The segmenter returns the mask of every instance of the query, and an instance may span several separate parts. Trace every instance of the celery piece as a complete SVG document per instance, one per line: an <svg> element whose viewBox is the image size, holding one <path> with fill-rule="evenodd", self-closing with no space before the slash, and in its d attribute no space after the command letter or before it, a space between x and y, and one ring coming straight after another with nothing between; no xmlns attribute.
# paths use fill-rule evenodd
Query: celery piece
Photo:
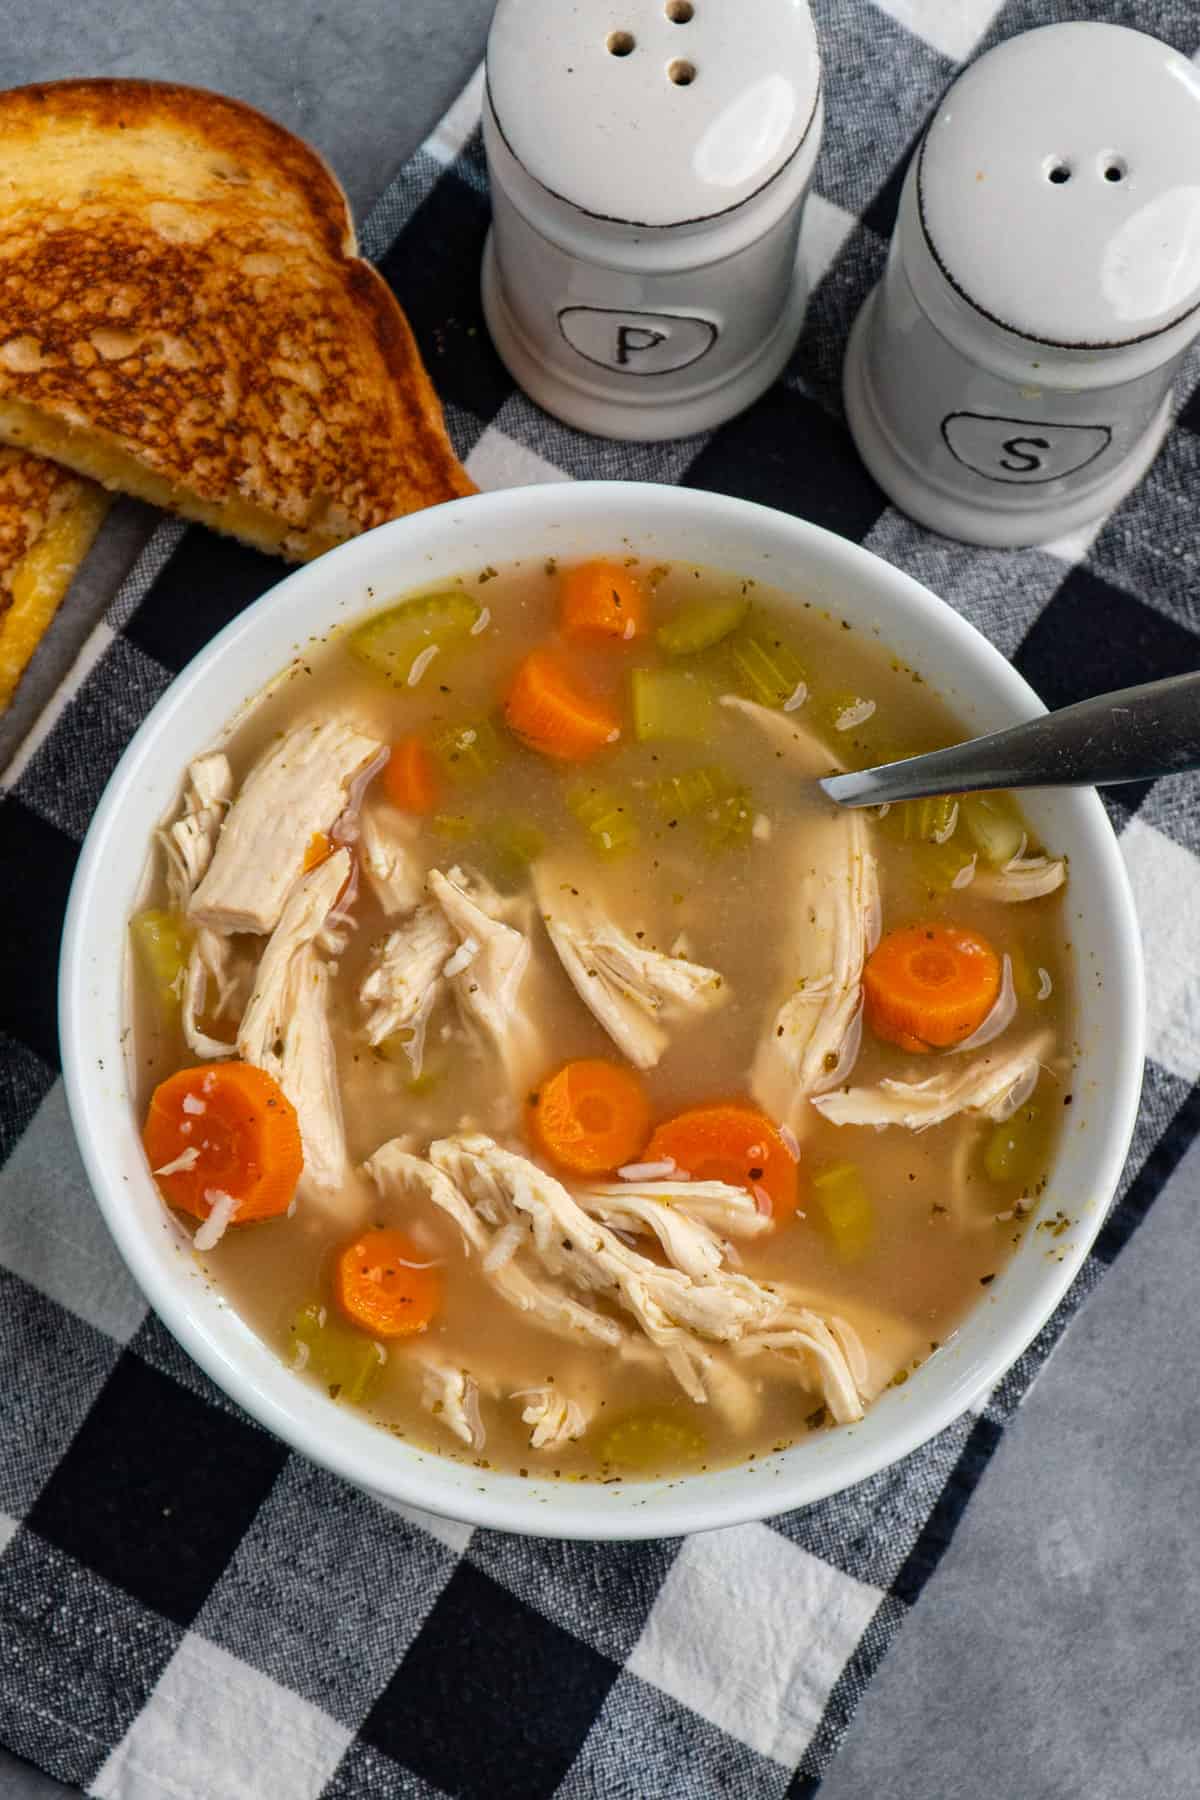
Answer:
<svg viewBox="0 0 1200 1800"><path fill-rule="evenodd" d="M182 981L192 946L193 934L183 917L178 913L162 909L149 908L130 919L130 930L137 956L144 973L153 986L156 999L163 1014L168 1017L176 1017L180 1006Z"/></svg>
<svg viewBox="0 0 1200 1800"><path fill-rule="evenodd" d="M894 803L882 822L886 834L904 842L946 843L955 835L960 817L959 803L953 796Z"/></svg>
<svg viewBox="0 0 1200 1800"><path fill-rule="evenodd" d="M861 1259L873 1245L875 1231L874 1211L859 1168L849 1161L825 1166L812 1180L813 1196L831 1236L840 1259L849 1262Z"/></svg>
<svg viewBox="0 0 1200 1800"><path fill-rule="evenodd" d="M673 656L692 655L713 647L737 630L744 620L748 607L747 600L739 597L711 600L698 600L686 605L658 628L655 635L658 646L664 653Z"/></svg>
<svg viewBox="0 0 1200 1800"><path fill-rule="evenodd" d="M954 890L956 880L972 860L971 852L960 842L953 840L945 844L923 843L914 848L914 871L934 893L945 895Z"/></svg>
<svg viewBox="0 0 1200 1800"><path fill-rule="evenodd" d="M761 632L742 632L731 642L730 653L736 684L743 695L768 707L781 709L807 679L805 666L789 644Z"/></svg>
<svg viewBox="0 0 1200 1800"><path fill-rule="evenodd" d="M501 871L509 878L517 878L542 855L546 847L546 836L532 821L519 815L502 815L490 824L489 838Z"/></svg>
<svg viewBox="0 0 1200 1800"><path fill-rule="evenodd" d="M996 1126L988 1138L983 1151L983 1166L989 1178L998 1183L1026 1183L1038 1172L1044 1152L1041 1111L1035 1104L1020 1109L1008 1120Z"/></svg>
<svg viewBox="0 0 1200 1800"><path fill-rule="evenodd" d="M706 739L711 735L716 694L712 682L706 675L682 669L654 669L638 668L631 673L631 685L635 735L640 742L676 738Z"/></svg>
<svg viewBox="0 0 1200 1800"><path fill-rule="evenodd" d="M475 828L475 820L469 815L463 814L440 813L432 816L431 826L437 835L452 840L464 840L471 836Z"/></svg>
<svg viewBox="0 0 1200 1800"><path fill-rule="evenodd" d="M705 765L671 776L662 778L654 784L653 794L656 810L665 818L690 817L705 808L713 806L733 791L735 784L724 770L717 765Z"/></svg>
<svg viewBox="0 0 1200 1800"><path fill-rule="evenodd" d="M398 688L418 684L430 664L438 669L446 656L466 643L482 613L479 604L463 591L453 590L416 596L373 616L351 633L347 642L353 656ZM423 663L417 661L431 648L439 653Z"/></svg>
<svg viewBox="0 0 1200 1800"><path fill-rule="evenodd" d="M1016 803L1008 793L1001 791L965 794L961 800L961 810L966 826L984 861L995 866L1002 865L1018 854L1025 836L1024 826Z"/></svg>
<svg viewBox="0 0 1200 1800"><path fill-rule="evenodd" d="M640 840L640 831L629 802L623 801L613 789L587 782L578 782L568 787L566 794L567 805L575 818L585 831L593 849L603 856L613 856L635 848Z"/></svg>
<svg viewBox="0 0 1200 1800"><path fill-rule="evenodd" d="M301 1307L292 1323L291 1330L296 1343L307 1348L307 1358L297 1364L313 1372L327 1387L331 1397L359 1405L365 1400L383 1365L375 1341L335 1317L331 1310L314 1300Z"/></svg>
<svg viewBox="0 0 1200 1800"><path fill-rule="evenodd" d="M490 718L481 717L442 730L432 738L432 747L447 777L456 785L472 785L484 780L497 770L507 750Z"/></svg>
<svg viewBox="0 0 1200 1800"><path fill-rule="evenodd" d="M703 1458L707 1447L706 1438L694 1425L664 1409L648 1409L627 1414L609 1427L597 1447L596 1455L603 1465L652 1475L682 1464L696 1464Z"/></svg>

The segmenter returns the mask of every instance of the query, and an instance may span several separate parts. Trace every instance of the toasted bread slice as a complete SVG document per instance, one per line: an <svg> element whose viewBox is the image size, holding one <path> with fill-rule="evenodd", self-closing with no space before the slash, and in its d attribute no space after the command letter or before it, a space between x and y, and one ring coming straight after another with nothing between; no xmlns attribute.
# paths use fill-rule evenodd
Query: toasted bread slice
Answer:
<svg viewBox="0 0 1200 1800"><path fill-rule="evenodd" d="M452 453L438 403L402 311L376 271L358 256L346 195L326 165L307 145L253 109L209 92L152 81L80 80L0 92L0 440L42 453L93 479L238 536L261 549L302 560L391 517L476 490Z"/></svg>
<svg viewBox="0 0 1200 1800"><path fill-rule="evenodd" d="M10 448L0 448L0 713L8 706L19 680L66 593L76 571L93 540L109 504L109 496L101 488L42 458Z"/></svg>

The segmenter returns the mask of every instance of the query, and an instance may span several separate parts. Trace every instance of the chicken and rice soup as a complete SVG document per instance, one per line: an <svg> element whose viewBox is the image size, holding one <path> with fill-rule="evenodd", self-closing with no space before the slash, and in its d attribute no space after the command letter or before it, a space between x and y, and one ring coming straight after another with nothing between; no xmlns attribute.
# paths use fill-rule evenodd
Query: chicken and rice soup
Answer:
<svg viewBox="0 0 1200 1800"><path fill-rule="evenodd" d="M210 1280L298 1373L414 1444L504 1470L608 1480L677 1474L751 1458L826 1426L845 1425L943 1345L1010 1256L1042 1185L1070 1090L1070 989L1061 861L1032 841L1011 798L978 795L851 814L824 802L811 777L937 746L963 734L920 676L830 613L717 571L622 558L493 570L397 602L306 650L219 745L189 765L177 810L159 833L132 934L132 1043L149 1166Z"/></svg>

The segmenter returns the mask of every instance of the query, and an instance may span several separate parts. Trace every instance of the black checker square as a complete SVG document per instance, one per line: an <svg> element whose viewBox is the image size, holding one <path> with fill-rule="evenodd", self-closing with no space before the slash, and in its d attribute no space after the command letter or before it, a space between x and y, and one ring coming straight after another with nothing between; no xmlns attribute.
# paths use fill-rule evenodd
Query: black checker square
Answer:
<svg viewBox="0 0 1200 1800"><path fill-rule="evenodd" d="M544 1539L480 1529L473 1534L467 1554L474 1565L532 1607L559 1622L599 1652L622 1663L632 1651L679 1549L679 1540L665 1539L610 1543Z"/></svg>
<svg viewBox="0 0 1200 1800"><path fill-rule="evenodd" d="M69 836L10 793L0 799L0 907L0 1031L16 1040L49 1068L59 1068L56 999L58 958L63 919L79 849Z"/></svg>
<svg viewBox="0 0 1200 1800"><path fill-rule="evenodd" d="M172 673L177 673L229 622L290 572L288 565L281 560L198 526L189 527L123 631L125 636ZM288 651L282 648L281 663Z"/></svg>
<svg viewBox="0 0 1200 1800"><path fill-rule="evenodd" d="M7 1034L0 1026L0 1167L5 1163L29 1125L55 1079L54 1069L34 1051Z"/></svg>
<svg viewBox="0 0 1200 1800"><path fill-rule="evenodd" d="M109 1754L143 1709L183 1636L179 1628L104 1581L101 1576L29 1530L20 1529L0 1560L4 1594L3 1627L0 1631L0 1674L5 1746L75 1787L87 1790ZM83 1492L75 1502L83 1510L88 1504Z"/></svg>
<svg viewBox="0 0 1200 1800"><path fill-rule="evenodd" d="M738 496L797 515L861 543L888 503L860 460L846 426L809 397L789 387L772 388L742 414L717 430L689 468L682 485Z"/></svg>
<svg viewBox="0 0 1200 1800"><path fill-rule="evenodd" d="M617 1666L464 1561L447 1583L411 1649L362 1726L362 1738L443 1791L470 1800L547 1800L556 1790L606 1700Z"/></svg>
<svg viewBox="0 0 1200 1800"><path fill-rule="evenodd" d="M23 1519L74 1438L88 1410L104 1386L120 1354L119 1346L104 1334L44 1296L17 1275L0 1266L0 1513Z"/></svg>
<svg viewBox="0 0 1200 1800"><path fill-rule="evenodd" d="M1060 707L1082 698L1130 685L1131 680L1145 682L1200 668L1200 636L1082 564L1072 569L1029 631L1012 660L1050 708Z"/></svg>
<svg viewBox="0 0 1200 1800"><path fill-rule="evenodd" d="M1200 385L1198 385L1182 406L1174 423L1200 436Z"/></svg>
<svg viewBox="0 0 1200 1800"><path fill-rule="evenodd" d="M411 1769L396 1762L393 1758L358 1737L349 1746L344 1756L322 1790L320 1800L447 1800L445 1790L435 1787Z"/></svg>
<svg viewBox="0 0 1200 1800"><path fill-rule="evenodd" d="M28 1523L44 1538L160 1614L184 1626L191 1623L223 1571L287 1458L286 1448L250 1423L205 1403L126 1350L30 1513Z"/></svg>
<svg viewBox="0 0 1200 1800"><path fill-rule="evenodd" d="M378 266L407 315L439 397L469 411L485 422L492 420L515 386L492 344L484 320L479 289L479 270L491 214L489 199L452 170L447 172L416 210Z"/></svg>

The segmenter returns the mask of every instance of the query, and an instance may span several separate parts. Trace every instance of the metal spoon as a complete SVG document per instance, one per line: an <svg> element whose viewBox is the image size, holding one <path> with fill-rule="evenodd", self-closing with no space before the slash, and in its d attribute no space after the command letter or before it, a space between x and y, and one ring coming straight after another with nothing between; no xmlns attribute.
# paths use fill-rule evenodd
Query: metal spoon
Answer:
<svg viewBox="0 0 1200 1800"><path fill-rule="evenodd" d="M1200 671L1133 687L1088 699L1024 723L939 750L872 768L822 779L819 784L826 795L843 806L860 807L978 790L1116 784L1200 769Z"/></svg>

